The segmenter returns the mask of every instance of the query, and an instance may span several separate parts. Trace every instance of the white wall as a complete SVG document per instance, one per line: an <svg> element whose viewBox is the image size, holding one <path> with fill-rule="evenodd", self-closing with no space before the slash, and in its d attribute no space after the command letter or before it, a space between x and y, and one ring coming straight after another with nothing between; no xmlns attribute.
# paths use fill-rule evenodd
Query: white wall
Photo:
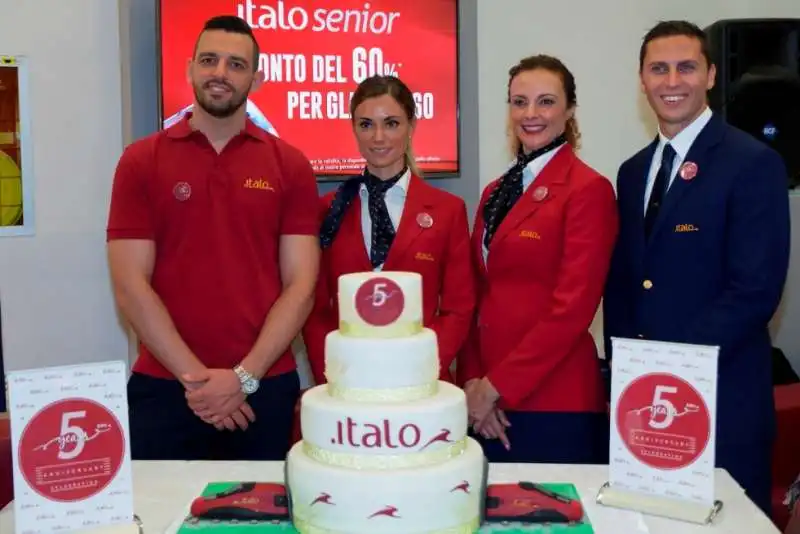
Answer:
<svg viewBox="0 0 800 534"><path fill-rule="evenodd" d="M118 325L106 270L104 232L109 194L114 168L122 149L118 6L113 0L0 0L0 54L21 54L29 57L33 143L27 148L33 151L33 177L35 188L36 237L0 238L0 295L5 363L8 370L127 357L126 337Z"/></svg>
<svg viewBox="0 0 800 534"><path fill-rule="evenodd" d="M115 314L105 259L104 230L113 171L125 140L136 137L137 123L148 123L134 102L143 96L151 100L156 91L147 80L156 71L151 41L128 31L127 9L152 9L153 0L122 0L122 14L115 0L0 0L0 54L24 54L30 57L37 234L34 238L0 238L0 298L6 366L11 369L125 357L128 342ZM526 0L478 0L477 14L463 29L462 44L476 38L477 65L464 64L463 69L475 73L480 106L461 107L471 129L479 129L479 166L482 185L494 178L505 165L504 118L507 69L522 56L543 51L561 57L577 76L580 125L584 135L582 157L612 179L619 164L653 136L651 117L639 95L636 72L639 43L645 30L661 18L689 18L702 26L724 17L800 16L798 0L671 0L605 0L601 2L578 0L545 3ZM787 351L800 369L800 329L789 328L800 320L800 298L785 298L783 321L778 325L776 343ZM800 260L794 260L788 293L800 292ZM133 74L126 63L132 55L142 68Z"/></svg>
<svg viewBox="0 0 800 534"><path fill-rule="evenodd" d="M555 55L564 61L576 77L578 105L577 118L583 136L581 157L614 182L619 165L651 140L655 134L655 122L640 91L638 81L638 56L641 40L648 29L660 20L687 19L704 28L718 19L781 17L800 18L800 0L673 0L666 2L655 0L604 0L600 2L577 0L544 3L527 0L478 0L478 33L480 124L480 178L482 188L506 167L508 160L505 141L506 93L509 68L523 56L539 53ZM783 349L800 372L800 329L791 327L800 323L800 219L794 216L793 235L796 244L781 313L774 325L775 344ZM602 350L601 319L599 314L592 329ZM800 213L800 196L792 196L793 213Z"/></svg>

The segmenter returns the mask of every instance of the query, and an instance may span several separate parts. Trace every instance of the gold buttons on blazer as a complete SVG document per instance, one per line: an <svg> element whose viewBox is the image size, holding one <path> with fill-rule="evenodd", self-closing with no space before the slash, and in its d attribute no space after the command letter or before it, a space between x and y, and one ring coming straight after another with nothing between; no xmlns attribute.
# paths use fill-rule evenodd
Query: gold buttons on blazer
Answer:
<svg viewBox="0 0 800 534"><path fill-rule="evenodd" d="M648 290L652 288L653 287L653 283L652 281L648 279L649 280L644 280L643 284L642 284L644 289Z"/></svg>

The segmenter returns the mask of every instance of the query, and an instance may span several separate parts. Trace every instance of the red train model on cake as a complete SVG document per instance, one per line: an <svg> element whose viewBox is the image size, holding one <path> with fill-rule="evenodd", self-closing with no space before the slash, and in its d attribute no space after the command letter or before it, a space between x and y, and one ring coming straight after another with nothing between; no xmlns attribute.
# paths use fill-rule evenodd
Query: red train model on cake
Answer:
<svg viewBox="0 0 800 534"><path fill-rule="evenodd" d="M571 499L551 491L537 484L524 482L501 484L488 484L485 502L485 520L491 522L560 523L580 522L583 517L583 509L579 500Z"/></svg>
<svg viewBox="0 0 800 534"><path fill-rule="evenodd" d="M288 520L290 516L288 499L284 484L270 483L243 482L217 494L198 498L193 501L190 510L192 516L198 519L253 521Z"/></svg>

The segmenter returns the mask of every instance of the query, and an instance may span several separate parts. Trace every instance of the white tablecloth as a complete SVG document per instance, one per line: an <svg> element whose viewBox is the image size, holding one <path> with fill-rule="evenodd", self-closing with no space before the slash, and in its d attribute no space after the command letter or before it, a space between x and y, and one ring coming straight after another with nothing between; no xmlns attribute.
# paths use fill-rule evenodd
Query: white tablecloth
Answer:
<svg viewBox="0 0 800 534"><path fill-rule="evenodd" d="M489 483L527 480L541 482L572 482L579 491L588 516L597 534L780 534L772 522L747 498L739 485L723 470L716 470L717 499L722 500L725 506L713 525L702 526L596 505L594 499L599 489L607 480L607 466L550 465L544 464L491 464L489 474ZM154 462L135 461L133 465L135 513L142 519L144 534L174 534L193 499L198 495L209 481L283 481L283 462L180 462L176 461ZM12 511L13 505L9 505L0 515L0 534L14 533Z"/></svg>

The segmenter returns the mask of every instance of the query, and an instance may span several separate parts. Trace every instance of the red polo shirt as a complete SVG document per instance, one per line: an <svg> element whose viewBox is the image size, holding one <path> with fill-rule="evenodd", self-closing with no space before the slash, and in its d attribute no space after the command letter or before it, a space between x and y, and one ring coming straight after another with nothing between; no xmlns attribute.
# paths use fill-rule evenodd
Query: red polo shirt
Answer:
<svg viewBox="0 0 800 534"><path fill-rule="evenodd" d="M189 114L180 123L127 146L117 166L112 192L107 239L149 239L156 242L156 259L151 284L164 303L180 335L203 364L213 368L231 368L238 364L254 345L270 309L282 291L278 255L279 237L284 234L318 235L318 194L315 176L309 162L299 150L260 129L248 119L245 128L218 155L205 136L189 127ZM157 377L173 378L142 343L133 370ZM266 373L270 377L296 369L290 347Z"/></svg>

